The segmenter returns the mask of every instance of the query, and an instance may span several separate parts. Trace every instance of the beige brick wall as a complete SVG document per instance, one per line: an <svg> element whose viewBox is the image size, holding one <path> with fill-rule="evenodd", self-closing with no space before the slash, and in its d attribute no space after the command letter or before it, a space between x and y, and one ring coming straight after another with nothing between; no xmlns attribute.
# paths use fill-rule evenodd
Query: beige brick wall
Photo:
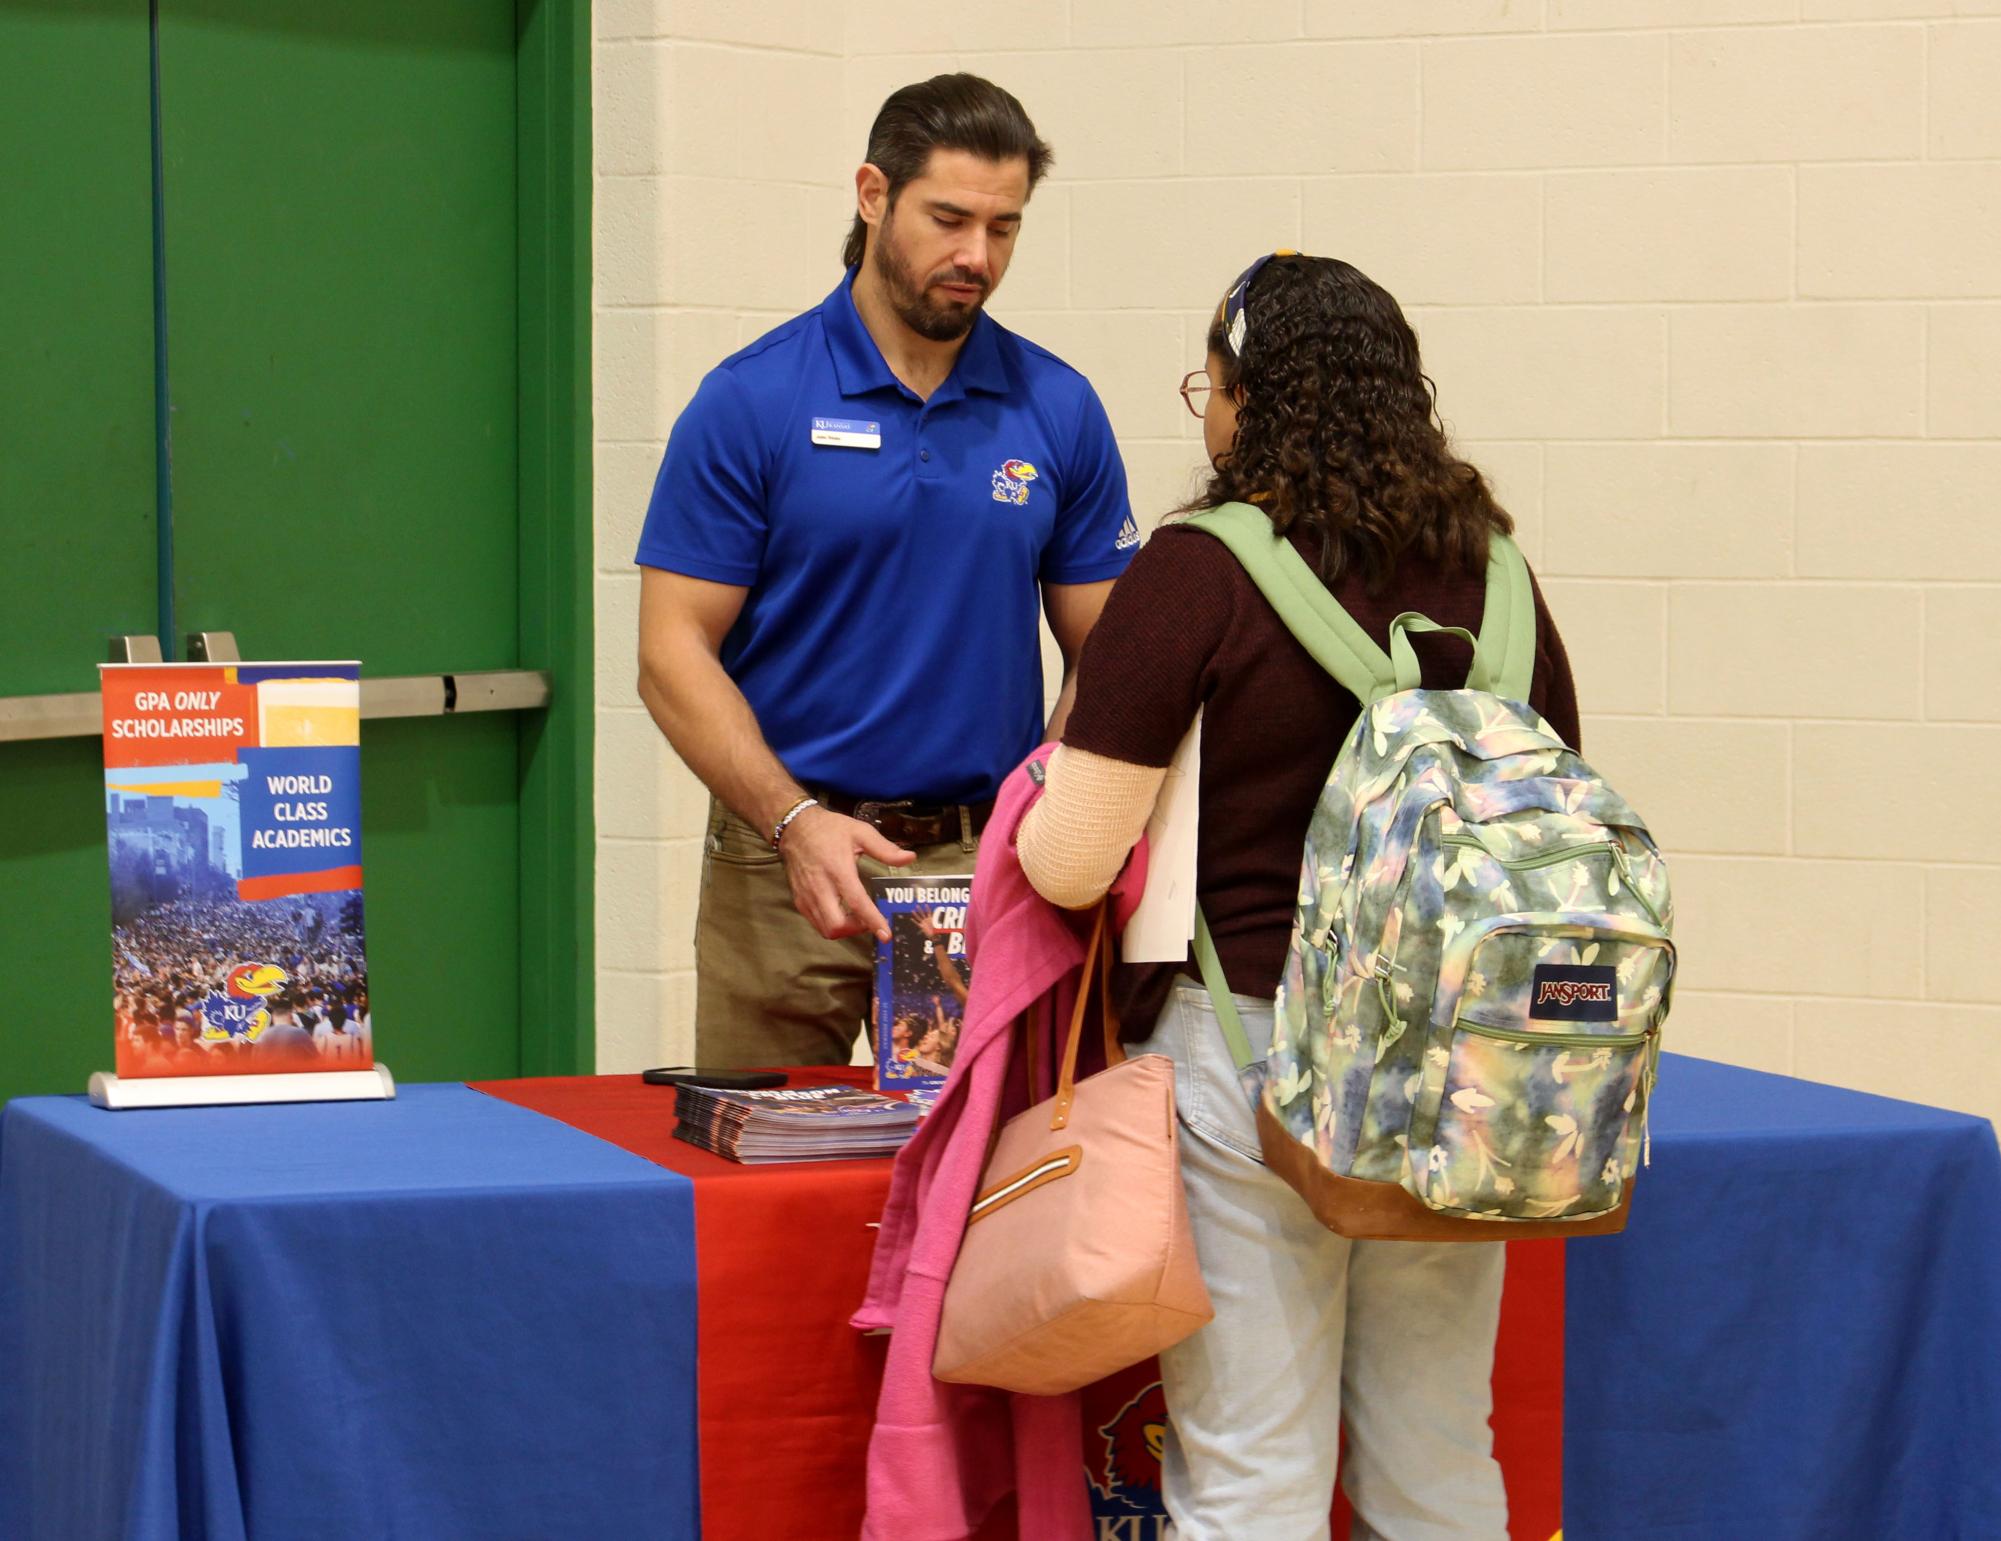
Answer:
<svg viewBox="0 0 2001 1541"><path fill-rule="evenodd" d="M873 109L894 85L952 66L985 72L1019 94L1059 153L994 312L1087 371L1107 401L1145 522L1183 496L1200 451L1175 397L1220 287L1255 252L1285 243L1353 259L1403 298L1420 330L1445 418L1516 514L1576 661L1590 756L1647 812L1675 862L1686 970L1669 1041L1681 1050L2001 1116L2001 848L1971 833L2001 797L2001 91L2001 0L1037 0L968 14L910 0L825 4L602 0L597 9L600 1065L623 1069L687 1051L691 914L703 796L660 743L634 697L632 545L667 427L710 363L831 287L853 172Z"/></svg>

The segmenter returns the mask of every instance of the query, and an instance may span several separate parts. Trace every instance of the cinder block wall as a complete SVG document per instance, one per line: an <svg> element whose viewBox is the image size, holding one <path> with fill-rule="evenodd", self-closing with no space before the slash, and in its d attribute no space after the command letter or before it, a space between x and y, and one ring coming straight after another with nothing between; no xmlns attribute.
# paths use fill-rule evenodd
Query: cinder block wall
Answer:
<svg viewBox="0 0 2001 1541"><path fill-rule="evenodd" d="M1019 94L1059 154L993 312L1091 375L1121 436L1143 522L1184 495L1200 443L1172 388L1200 359L1202 332L1222 286L1255 253L1282 244L1349 258L1395 291L1419 327L1444 416L1518 519L1578 667L1588 753L1648 815L1674 859L1686 971L1669 1037L1679 1050L2001 1116L2001 843L1980 833L2001 796L2001 64L2001 0L1033 0L968 14L907 0L601 3L596 10L600 1065L615 1070L685 1055L702 795L658 739L633 692L636 527L670 422L713 361L830 289L868 122L890 88L948 67L983 72Z"/></svg>

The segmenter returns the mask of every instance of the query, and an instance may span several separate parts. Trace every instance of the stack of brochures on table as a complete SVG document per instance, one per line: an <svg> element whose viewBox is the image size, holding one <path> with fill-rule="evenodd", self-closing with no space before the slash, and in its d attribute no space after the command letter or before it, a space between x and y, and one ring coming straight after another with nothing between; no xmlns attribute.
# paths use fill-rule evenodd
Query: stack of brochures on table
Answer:
<svg viewBox="0 0 2001 1541"><path fill-rule="evenodd" d="M683 1084L677 1087L677 1138L732 1160L747 1163L828 1160L893 1155L915 1131L921 1110L905 1102L852 1086L830 1085L750 1090L724 1090Z"/></svg>

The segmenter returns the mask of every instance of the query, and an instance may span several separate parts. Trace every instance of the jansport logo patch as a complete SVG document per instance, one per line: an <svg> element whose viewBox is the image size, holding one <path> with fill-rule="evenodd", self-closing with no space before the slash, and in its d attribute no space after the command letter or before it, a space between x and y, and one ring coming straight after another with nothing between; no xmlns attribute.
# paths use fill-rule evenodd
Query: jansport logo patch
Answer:
<svg viewBox="0 0 2001 1541"><path fill-rule="evenodd" d="M1531 1019L1582 1021L1615 1021L1618 1013L1616 969L1608 965L1541 965L1532 974L1529 1014Z"/></svg>
<svg viewBox="0 0 2001 1541"><path fill-rule="evenodd" d="M1018 459L1006 460L994 473L992 480L992 495L994 500L1022 506L1028 502L1030 488L1028 484L1038 479L1038 472L1031 463Z"/></svg>

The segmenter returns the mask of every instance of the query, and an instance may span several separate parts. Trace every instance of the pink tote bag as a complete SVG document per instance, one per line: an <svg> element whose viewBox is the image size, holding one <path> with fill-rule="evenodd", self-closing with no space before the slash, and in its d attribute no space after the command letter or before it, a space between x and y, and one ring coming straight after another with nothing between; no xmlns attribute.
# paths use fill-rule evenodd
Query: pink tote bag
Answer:
<svg viewBox="0 0 2001 1541"><path fill-rule="evenodd" d="M989 1157L945 1294L934 1366L937 1379L1044 1395L1075 1391L1177 1343L1211 1320L1213 1311L1194 1249L1179 1166L1173 1063L1161 1054L1125 1058L1109 996L1110 930L1101 905L1071 1019L1055 1095L1006 1122ZM1109 1068L1076 1081L1078 1048L1095 987Z"/></svg>

